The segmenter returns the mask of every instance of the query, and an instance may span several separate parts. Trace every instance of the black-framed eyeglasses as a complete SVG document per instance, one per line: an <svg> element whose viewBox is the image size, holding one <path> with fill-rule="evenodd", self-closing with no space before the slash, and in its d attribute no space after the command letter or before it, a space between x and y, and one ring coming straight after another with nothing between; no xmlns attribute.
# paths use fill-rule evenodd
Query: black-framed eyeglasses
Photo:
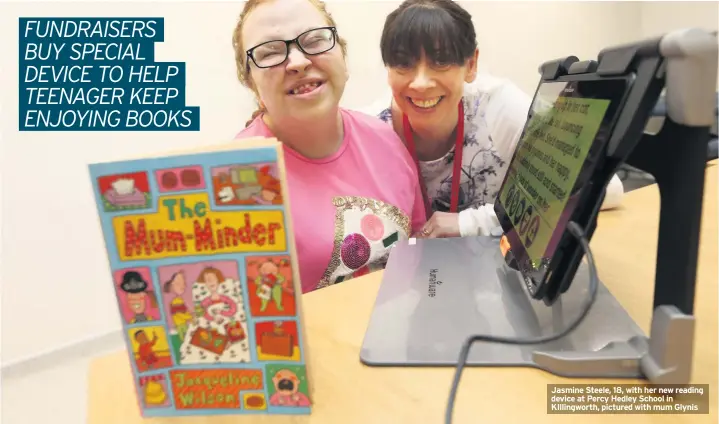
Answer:
<svg viewBox="0 0 719 424"><path fill-rule="evenodd" d="M262 43L246 51L247 57L252 60L258 68L268 68L280 65L286 61L288 57L291 44L296 44L300 50L307 55L316 55L324 53L332 49L336 43L337 33L335 27L321 27L309 30L303 33L291 40L273 40Z"/></svg>

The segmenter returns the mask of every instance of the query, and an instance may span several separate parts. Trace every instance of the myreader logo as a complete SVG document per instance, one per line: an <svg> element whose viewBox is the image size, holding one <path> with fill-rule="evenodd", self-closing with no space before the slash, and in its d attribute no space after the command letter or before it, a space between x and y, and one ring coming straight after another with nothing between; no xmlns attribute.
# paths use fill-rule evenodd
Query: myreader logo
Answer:
<svg viewBox="0 0 719 424"><path fill-rule="evenodd" d="M442 281L438 279L438 269L430 269L429 276L429 280L428 297L435 297L437 293L437 286L442 285Z"/></svg>
<svg viewBox="0 0 719 424"><path fill-rule="evenodd" d="M164 42L164 18L19 18L19 131L200 131L200 107L185 105L186 71L184 62L155 62L155 42Z"/></svg>

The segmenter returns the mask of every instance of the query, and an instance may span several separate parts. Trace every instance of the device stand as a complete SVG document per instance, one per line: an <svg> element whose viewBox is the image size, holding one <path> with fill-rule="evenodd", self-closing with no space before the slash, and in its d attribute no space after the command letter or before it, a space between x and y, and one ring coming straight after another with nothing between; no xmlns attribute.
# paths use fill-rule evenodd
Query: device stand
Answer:
<svg viewBox="0 0 719 424"><path fill-rule="evenodd" d="M680 125L667 116L661 131L656 135L645 135L628 160L629 164L653 175L657 182L661 198L661 206L655 275L654 310L647 353L642 357L641 366L644 375L653 382L666 383L688 383L691 379L694 332L694 321L693 312L704 190L706 159L706 148L709 137L708 128ZM672 154L657 154L657 151L672 152Z"/></svg>
<svg viewBox="0 0 719 424"><path fill-rule="evenodd" d="M702 214L707 146L710 128L714 120L715 85L717 70L717 33L710 34L701 30L689 29L668 34L660 39L632 46L628 45L602 52L605 65L597 68L600 74L620 74L630 70L632 63L644 59L645 66L634 70L639 74L651 72L666 81L667 115L660 131L655 134L644 134L625 159L628 164L654 175L661 196L652 321L649 337L637 336L609 344L589 355L585 352L557 352L538 350L534 352L535 362L544 369L594 368L602 375L623 374L644 377L655 384L688 384L691 379L695 320L693 310ZM620 152L616 142L610 142L609 156L621 159L628 152ZM621 122L619 135L632 136L630 124L621 129ZM647 60L651 56L665 60L654 69L655 61ZM650 45L656 45L656 54L648 53ZM647 121L633 116L635 124Z"/></svg>
<svg viewBox="0 0 719 424"><path fill-rule="evenodd" d="M581 265L571 286L552 306L530 298L521 274L508 266L500 251L498 238L480 236L448 239L419 239L414 243L400 242L393 248L363 342L360 357L365 364L376 366L455 366L463 343L472 334L483 334L512 338L537 338L560 332L576 319L588 297L589 273L586 264ZM639 364L646 350L645 335L608 289L600 281L596 300L584 321L571 333L564 338L540 345L514 345L477 342L470 350L466 364L473 366L535 367L565 377L595 377L638 378L642 375ZM438 282L432 296L428 291L427 278L434 272ZM403 284L407 281L419 282L409 290Z"/></svg>
<svg viewBox="0 0 719 424"><path fill-rule="evenodd" d="M645 336L643 332L604 284L600 280L596 300L584 322L572 333L552 343L536 346L525 346L531 353L528 364L560 376L592 378L640 378L642 374L640 367L640 361L646 350ZM551 317L552 325L545 330L531 336L538 337L560 332L574 320L588 297L589 275L588 267L583 262L576 275L575 280L568 290L551 306L529 299L526 289L524 293L531 305L536 317L541 320L542 316ZM513 284L512 280L522 278L513 270L508 269L501 284ZM477 351L483 348L481 343L476 347ZM480 361L473 365L481 365Z"/></svg>
<svg viewBox="0 0 719 424"><path fill-rule="evenodd" d="M536 350L533 359L541 368L558 370L565 374L567 369L590 368L598 375L605 376L622 374L632 377L643 377L656 384L687 384L691 379L695 319L693 313L696 271L703 199L708 130L677 124L667 117L660 132L654 135L645 134L627 161L630 165L648 172L655 177L661 198L660 218L656 261L653 312L649 337L637 335L625 341L613 342L594 352L558 351ZM586 286L586 281L575 281L572 285ZM577 280L587 278L577 273ZM576 299L561 297L564 302Z"/></svg>

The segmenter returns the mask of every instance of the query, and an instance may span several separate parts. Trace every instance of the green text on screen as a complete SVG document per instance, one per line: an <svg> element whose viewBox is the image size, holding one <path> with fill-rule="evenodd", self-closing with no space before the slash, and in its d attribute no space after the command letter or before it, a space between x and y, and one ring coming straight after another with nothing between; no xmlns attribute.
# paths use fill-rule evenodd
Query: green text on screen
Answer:
<svg viewBox="0 0 719 424"><path fill-rule="evenodd" d="M500 195L500 199L532 263L537 267L542 261L553 232L566 205L571 192L609 105L609 100L559 97L553 107L545 111L535 113L530 121L509 172L509 177Z"/></svg>

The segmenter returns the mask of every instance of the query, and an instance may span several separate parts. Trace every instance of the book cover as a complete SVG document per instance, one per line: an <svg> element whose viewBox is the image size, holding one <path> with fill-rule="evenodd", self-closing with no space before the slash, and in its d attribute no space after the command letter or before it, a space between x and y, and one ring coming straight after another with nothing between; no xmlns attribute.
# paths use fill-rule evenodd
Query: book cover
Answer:
<svg viewBox="0 0 719 424"><path fill-rule="evenodd" d="M309 414L311 394L299 298L301 293L294 250L281 149L275 144L265 147L197 153L89 165L96 202L141 413L144 417L169 416L254 414Z"/></svg>

